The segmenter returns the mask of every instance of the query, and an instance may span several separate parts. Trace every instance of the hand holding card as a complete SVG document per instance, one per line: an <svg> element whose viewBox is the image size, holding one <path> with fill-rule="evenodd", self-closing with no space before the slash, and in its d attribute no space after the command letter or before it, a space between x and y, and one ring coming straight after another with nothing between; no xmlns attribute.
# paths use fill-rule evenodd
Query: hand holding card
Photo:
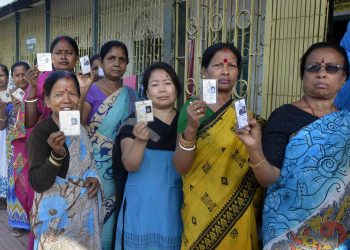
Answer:
<svg viewBox="0 0 350 250"><path fill-rule="evenodd" d="M83 75L90 73L91 69L89 57L87 56L83 56L85 57L81 57L80 60L81 67L81 71Z"/></svg>
<svg viewBox="0 0 350 250"><path fill-rule="evenodd" d="M52 65L51 54L49 53L38 53L37 56L37 68L42 72L48 71L52 71Z"/></svg>
<svg viewBox="0 0 350 250"><path fill-rule="evenodd" d="M152 102L151 100L144 100L146 101L141 101L135 102L135 106L137 122L143 121L150 122L154 121L153 111Z"/></svg>
<svg viewBox="0 0 350 250"><path fill-rule="evenodd" d="M201 86L200 90L201 96L201 100L205 101L208 104L213 104L217 103L217 80L215 79L202 79L201 82Z"/></svg>
<svg viewBox="0 0 350 250"><path fill-rule="evenodd" d="M24 92L21 88L17 88L17 90L12 93L12 96L17 99L17 100L22 101L25 93Z"/></svg>
<svg viewBox="0 0 350 250"><path fill-rule="evenodd" d="M3 102L8 103L12 101L10 94L8 90L6 90L1 92L0 93L0 98L2 101Z"/></svg>
<svg viewBox="0 0 350 250"><path fill-rule="evenodd" d="M234 102L235 106L236 115L237 119L238 128L241 129L249 125L248 122L248 117L246 108L245 99L242 99Z"/></svg>
<svg viewBox="0 0 350 250"><path fill-rule="evenodd" d="M65 111L60 111L59 114L59 119L60 131L64 132L64 135L67 136L79 136L80 134L80 112L77 110L69 110Z"/></svg>

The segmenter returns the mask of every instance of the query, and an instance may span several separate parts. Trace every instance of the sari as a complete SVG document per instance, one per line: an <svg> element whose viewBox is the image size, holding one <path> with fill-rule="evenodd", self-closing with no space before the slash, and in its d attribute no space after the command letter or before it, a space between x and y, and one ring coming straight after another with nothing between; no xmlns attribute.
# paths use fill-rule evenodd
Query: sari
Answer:
<svg viewBox="0 0 350 250"><path fill-rule="evenodd" d="M7 132L6 128L0 131L0 198L5 198L7 197L8 183L8 168L6 158L6 136Z"/></svg>
<svg viewBox="0 0 350 250"><path fill-rule="evenodd" d="M291 138L287 146L279 180L268 188L263 211L263 237L264 249L337 249L344 249L343 244L350 244L345 242L349 236L350 230L349 222L350 218L349 210L350 206L350 173L349 169L350 159L349 147L350 143L350 112L344 110L326 115L297 131Z"/></svg>
<svg viewBox="0 0 350 250"><path fill-rule="evenodd" d="M114 235L115 231L116 211L117 207L116 198L116 189L112 167L112 152L114 141L122 121L127 118L129 114L135 110L134 103L136 100L136 94L134 90L128 87L122 87L104 100L98 111L93 116L91 121L87 126L88 133L92 144L94 157L98 174L102 184L105 196L104 206L106 211L101 237L102 245L103 249L112 249Z"/></svg>
<svg viewBox="0 0 350 250"><path fill-rule="evenodd" d="M66 143L69 151L70 159L69 166L66 178L56 177L54 184L47 190L42 193L35 193L32 209L31 223L35 237L34 249L79 249L77 250L101 249L100 234L102 223L102 193L100 189L96 197L88 198L88 191L85 185L86 177L94 177L98 178L92 157L90 153L91 151L90 141L84 128L82 128L80 137L66 137Z"/></svg>
<svg viewBox="0 0 350 250"><path fill-rule="evenodd" d="M257 216L261 201L261 189L258 184L253 173L248 164L248 153L244 145L235 133L235 128L237 124L235 110L232 106L232 101L229 101L201 124L197 134L196 148L194 161L190 170L183 178L184 203L182 210L182 215L184 226L184 231L182 241L182 249L258 249Z"/></svg>

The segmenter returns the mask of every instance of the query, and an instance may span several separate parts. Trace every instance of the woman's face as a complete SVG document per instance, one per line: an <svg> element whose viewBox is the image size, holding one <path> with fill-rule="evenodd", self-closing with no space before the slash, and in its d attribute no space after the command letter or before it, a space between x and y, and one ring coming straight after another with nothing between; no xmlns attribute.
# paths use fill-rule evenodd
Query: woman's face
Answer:
<svg viewBox="0 0 350 250"><path fill-rule="evenodd" d="M165 70L159 69L155 69L151 74L148 83L148 87L146 91L148 99L152 100L153 106L160 109L165 108L173 107L175 103L177 97L177 93L176 88L169 74Z"/></svg>
<svg viewBox="0 0 350 250"><path fill-rule="evenodd" d="M305 69L303 77L303 82L305 94L312 97L316 98L327 99L334 99L342 86L346 79L346 73L342 70L335 70L335 72L327 72L324 66L328 66L337 68L337 65L344 66L344 60L341 54L335 50L331 48L319 48L310 53L306 60L305 65ZM312 70L312 69L319 68L316 66L321 66L320 70L313 70L315 72L309 72L308 68Z"/></svg>
<svg viewBox="0 0 350 250"><path fill-rule="evenodd" d="M102 66L106 78L112 80L120 80L123 76L126 70L127 64L127 59L123 49L119 47L112 47L111 49L106 55L102 61Z"/></svg>
<svg viewBox="0 0 350 250"><path fill-rule="evenodd" d="M76 110L80 99L76 85L72 79L67 77L67 78L58 79L52 88L49 96L45 97L46 105L51 108L52 112L52 116L55 121L58 121L59 115L59 111L67 109L72 110Z"/></svg>
<svg viewBox="0 0 350 250"><path fill-rule="evenodd" d="M93 60L91 66L91 71L95 72L94 73L94 81L97 81L99 78L99 67L101 67L101 61L98 57L97 59Z"/></svg>
<svg viewBox="0 0 350 250"><path fill-rule="evenodd" d="M4 70L0 67L0 91L6 90L7 88L8 82L8 78Z"/></svg>
<svg viewBox="0 0 350 250"><path fill-rule="evenodd" d="M78 56L75 51L73 47L70 43L63 39L56 44L56 45L53 50L52 54L51 54L53 66L54 66L55 70L60 70L73 71L78 59Z"/></svg>
<svg viewBox="0 0 350 250"><path fill-rule="evenodd" d="M207 68L202 69L203 78L210 79L217 79L218 83L218 88L219 92L231 92L234 85L237 80L238 76L238 69L237 58L230 49L224 49L217 52L212 58Z"/></svg>
<svg viewBox="0 0 350 250"><path fill-rule="evenodd" d="M28 84L28 83L25 78L25 74L27 70L26 69L24 66L18 66L14 68L12 74L13 81L16 87L21 89L24 90L27 88Z"/></svg>

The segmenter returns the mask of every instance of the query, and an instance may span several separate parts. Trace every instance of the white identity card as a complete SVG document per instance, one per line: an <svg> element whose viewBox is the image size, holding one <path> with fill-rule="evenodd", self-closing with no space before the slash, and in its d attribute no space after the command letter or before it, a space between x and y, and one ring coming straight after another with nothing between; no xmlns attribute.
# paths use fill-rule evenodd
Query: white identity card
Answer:
<svg viewBox="0 0 350 250"><path fill-rule="evenodd" d="M65 132L63 133L67 136L79 136L80 134L80 112L77 110L70 110L66 111L60 111L59 114L59 119L60 131Z"/></svg>
<svg viewBox="0 0 350 250"><path fill-rule="evenodd" d="M37 56L37 66L40 72L48 71L52 71L52 67L51 54L49 53L38 53Z"/></svg>
<svg viewBox="0 0 350 250"><path fill-rule="evenodd" d="M208 104L213 104L217 103L217 80L215 79L202 79L201 82L201 99L207 103Z"/></svg>
<svg viewBox="0 0 350 250"><path fill-rule="evenodd" d="M248 118L246 106L245 99L242 99L234 102L235 106L235 109L237 118L238 128L241 129L249 125L248 122Z"/></svg>
<svg viewBox="0 0 350 250"><path fill-rule="evenodd" d="M98 75L99 77L103 77L104 76L104 72L102 67L98 67Z"/></svg>
<svg viewBox="0 0 350 250"><path fill-rule="evenodd" d="M17 90L12 93L12 96L16 98L17 100L22 101L25 93L21 88L17 88Z"/></svg>
<svg viewBox="0 0 350 250"><path fill-rule="evenodd" d="M154 120L153 112L152 101L150 100L144 100L146 101L141 101L135 102L135 106L137 122L144 121L149 122L153 122Z"/></svg>
<svg viewBox="0 0 350 250"><path fill-rule="evenodd" d="M8 90L4 90L6 91L1 91L0 94L0 98L2 101L3 102L8 103L12 101L10 94Z"/></svg>
<svg viewBox="0 0 350 250"><path fill-rule="evenodd" d="M80 58L81 70L83 75L90 73L91 69L89 58L88 56L85 56Z"/></svg>

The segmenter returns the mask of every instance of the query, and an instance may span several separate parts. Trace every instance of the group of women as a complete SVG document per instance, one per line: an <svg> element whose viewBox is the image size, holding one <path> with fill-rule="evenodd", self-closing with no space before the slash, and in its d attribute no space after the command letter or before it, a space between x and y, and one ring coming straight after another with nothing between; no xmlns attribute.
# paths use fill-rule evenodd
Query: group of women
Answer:
<svg viewBox="0 0 350 250"><path fill-rule="evenodd" d="M96 78L96 68L88 75L75 74L74 69L80 53L76 42L68 36L60 36L53 41L50 48L54 72L42 72L21 62L14 64L11 69L15 86L25 92L23 101L0 102L0 143L7 146L7 166L0 165L0 204L6 196L9 222L18 234L24 229L31 229L32 234L29 248L42 249L261 249L346 249L350 232L349 220L350 194L349 146L350 142L350 113L334 106L333 101L349 74L349 62L345 50L338 45L324 42L313 44L301 58L300 73L303 84L304 95L302 99L280 107L273 112L262 130L258 121L251 116L246 127L238 130L232 93L242 69L242 56L232 44L220 43L208 47L203 54L201 68L201 79L216 79L218 84L217 102L210 105L195 97L190 98L178 112L174 105L181 92L181 85L173 68L164 62L155 63L145 70L142 82L145 96L152 101L154 122L136 121L135 102L138 98L134 90L123 85L123 79L129 60L127 47L119 41L110 41L102 46L95 68L101 67L104 73ZM66 136L59 128L59 112L66 110L81 110L81 136ZM0 65L0 92L7 88L9 72L5 66Z"/></svg>

